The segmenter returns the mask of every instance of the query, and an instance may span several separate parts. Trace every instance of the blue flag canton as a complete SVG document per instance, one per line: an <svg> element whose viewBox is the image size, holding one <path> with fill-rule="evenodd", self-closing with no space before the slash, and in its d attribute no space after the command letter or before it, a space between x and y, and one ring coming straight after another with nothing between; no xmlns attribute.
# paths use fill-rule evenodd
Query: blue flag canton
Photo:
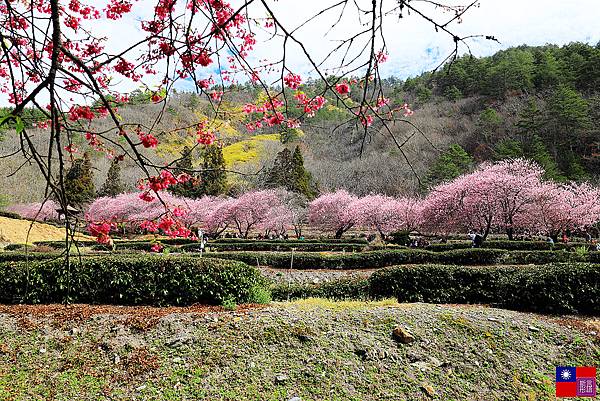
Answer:
<svg viewBox="0 0 600 401"><path fill-rule="evenodd" d="M576 367L565 366L558 366L560 367L556 367L556 382L575 382L576 380Z"/></svg>

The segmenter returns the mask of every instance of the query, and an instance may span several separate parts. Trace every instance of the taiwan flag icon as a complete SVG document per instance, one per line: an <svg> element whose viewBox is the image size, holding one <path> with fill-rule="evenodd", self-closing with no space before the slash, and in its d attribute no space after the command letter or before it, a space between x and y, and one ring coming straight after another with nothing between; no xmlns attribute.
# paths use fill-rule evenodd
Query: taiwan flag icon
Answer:
<svg viewBox="0 0 600 401"><path fill-rule="evenodd" d="M596 367L578 367L560 366L556 368L556 397L596 397Z"/></svg>

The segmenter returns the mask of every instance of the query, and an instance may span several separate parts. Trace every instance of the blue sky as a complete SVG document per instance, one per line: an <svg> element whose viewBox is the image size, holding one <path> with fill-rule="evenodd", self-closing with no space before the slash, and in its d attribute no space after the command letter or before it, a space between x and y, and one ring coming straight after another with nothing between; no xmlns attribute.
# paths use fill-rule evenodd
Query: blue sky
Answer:
<svg viewBox="0 0 600 401"><path fill-rule="evenodd" d="M460 24L454 23L449 26L452 31L460 35L482 34L495 36L501 43L475 39L469 41L472 53L477 56L486 56L508 47L524 44L541 45L548 43L563 44L575 41L581 41L595 44L600 41L600 0L480 0L479 6L469 10ZM435 32L432 26L415 15L406 16L400 20L393 14L384 19L383 29L390 57L388 62L382 65L381 71L384 76L393 75L402 78L418 75L435 67L449 54L454 46L450 36ZM363 29L364 16L361 20L352 1L367 9L372 0L353 0L348 3L345 14L335 28L331 29L338 16L335 10L325 13L298 31L296 36L304 42L312 57L320 60L343 39ZM140 20L151 18L156 0L139 0L134 7L134 12L116 25L112 22L102 22L93 29L96 34L108 37L107 46L114 53L141 37ZM266 0L274 14L289 29L296 27L308 18L321 10L339 2L339 0ZM269 35L261 35L259 28L253 27L258 34L258 42L250 58L256 62L262 59L277 60L282 55L282 40L266 40ZM287 55L287 68L304 76L317 76L308 61L299 48L289 45ZM444 21L453 16L427 7L423 1L413 0L411 4ZM257 0L249 6L249 13L255 17L267 17L267 12ZM468 4L471 0L437 0L446 5ZM397 6L397 0L378 0L383 2L384 10ZM175 87L186 90L193 90L193 86L181 80ZM211 71L199 71L199 75L205 77L215 72ZM229 0L234 7L239 6L243 0ZM468 49L461 47L460 52L465 53ZM333 59L338 61L342 56Z"/></svg>
<svg viewBox="0 0 600 401"><path fill-rule="evenodd" d="M481 0L478 7L472 9L465 15L462 23L449 25L452 31L460 35L479 34L496 36L500 44L482 39L474 39L468 42L474 55L486 56L508 47L522 45L564 44L575 41L580 41L595 44L600 41L600 0ZM433 68L451 52L454 43L446 34L437 33L431 26L414 14L401 19L390 17L384 21L384 29L391 60L381 68L384 75L393 75L403 78L416 75ZM299 35L315 54L323 56L336 45L336 41L361 28L356 15L349 13L336 28L325 35L337 15L325 15L314 23L299 31ZM274 3L274 12L284 23L293 26L311 13L337 2L337 0L306 0L300 1L280 0ZM291 61L293 66L308 75L312 71L306 59L302 57L296 48L296 54ZM276 43L257 49L260 55L271 57L279 53ZM432 9L426 11L446 21L450 15ZM470 1L443 1L444 4L464 4ZM385 4L394 6L395 0L383 0ZM368 6L369 1L358 0L359 4ZM413 0L414 6L421 7L422 3ZM467 49L463 46L459 52L466 53Z"/></svg>

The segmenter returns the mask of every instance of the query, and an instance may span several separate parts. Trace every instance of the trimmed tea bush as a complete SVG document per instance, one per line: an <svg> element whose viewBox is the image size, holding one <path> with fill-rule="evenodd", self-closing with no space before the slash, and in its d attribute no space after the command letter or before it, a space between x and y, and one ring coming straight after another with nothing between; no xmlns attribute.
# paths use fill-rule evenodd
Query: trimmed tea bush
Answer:
<svg viewBox="0 0 600 401"><path fill-rule="evenodd" d="M237 303L256 302L252 294L261 294L260 288L265 288L265 283L258 270L240 262L211 259L204 259L176 256L105 256L101 257L88 257L77 260L73 259L69 270L62 259L29 263L21 262L10 262L0 263L0 303L51 303L62 302L118 304L129 305L188 305L196 303L220 304L227 300Z"/></svg>
<svg viewBox="0 0 600 401"><path fill-rule="evenodd" d="M313 269L347 269L374 268L405 264L422 264L427 263L457 265L527 264L543 264L557 262L595 262L600 260L599 252L592 252L582 255L572 252L558 251L512 251L493 249L475 249L471 248L440 252L412 249L383 250L341 254L328 254L304 252L296 252L293 256L293 264L291 252L232 252L206 253L204 257L214 257L241 261L254 266L270 266L276 268Z"/></svg>
<svg viewBox="0 0 600 401"><path fill-rule="evenodd" d="M519 250L526 251L555 250L569 250L581 246L589 246L589 243L581 242L557 243L553 244L543 241L521 241L499 240L488 240L483 243L482 248L487 249ZM472 248L472 243L469 241L455 241L457 242L439 243L433 243L427 246L425 249L433 251L443 251Z"/></svg>
<svg viewBox="0 0 600 401"><path fill-rule="evenodd" d="M64 254L57 252L50 253L24 252L0 252L0 263L7 262L32 261L36 261L56 259L60 258L64 256Z"/></svg>
<svg viewBox="0 0 600 401"><path fill-rule="evenodd" d="M406 267L392 267L375 272L369 279L371 295L375 297L395 297L401 302L458 303L483 303L513 309L557 313L567 313L600 314L600 265L585 263L556 263L542 266L513 267L499 266L478 268L461 266L425 265Z"/></svg>
<svg viewBox="0 0 600 401"><path fill-rule="evenodd" d="M356 299L361 300L370 299L369 281L365 278L343 278L341 279L315 284L308 283L304 284L295 283L291 284L276 284L271 287L271 292L273 300L278 301L282 301L314 297L341 300Z"/></svg>
<svg viewBox="0 0 600 401"><path fill-rule="evenodd" d="M290 251L294 249L301 252L322 252L326 251L339 252L345 251L346 252L360 251L364 249L365 245L356 243L322 243L312 242L308 243L296 242L280 242L254 241L256 242L224 243L208 243L207 245L211 250L222 251L268 251L273 252ZM178 250L185 251L200 251L200 244L190 244L181 246Z"/></svg>

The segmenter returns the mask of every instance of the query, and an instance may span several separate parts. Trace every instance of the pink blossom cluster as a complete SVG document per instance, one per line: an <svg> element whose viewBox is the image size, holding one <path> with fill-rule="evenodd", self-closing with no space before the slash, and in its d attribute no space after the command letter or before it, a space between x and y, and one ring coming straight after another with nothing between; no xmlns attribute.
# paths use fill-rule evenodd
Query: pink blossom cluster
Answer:
<svg viewBox="0 0 600 401"><path fill-rule="evenodd" d="M193 237L191 228L199 228L211 236L218 236L230 229L245 238L252 232L282 234L303 224L305 216L311 228L341 236L351 228L378 233L384 237L395 231L418 231L438 234L463 233L473 230L486 236L490 233L505 233L510 237L525 232L555 236L567 230L583 230L600 223L600 189L585 183L561 184L543 179L544 171L533 162L519 159L482 165L474 171L433 187L424 198L396 197L374 194L360 197L343 190L323 194L309 203L306 214L303 207L287 202L290 194L273 190L258 190L245 193L235 198L209 197L190 199L174 196L150 182L152 195L146 199L138 193L123 194L113 198L103 197L90 204L85 213L90 233L105 242L111 230L120 229L139 232L139 230L176 237ZM49 200L44 204L16 205L7 209L28 218L42 220L58 220L57 205ZM171 175L156 178L160 185L163 179L178 181Z"/></svg>
<svg viewBox="0 0 600 401"><path fill-rule="evenodd" d="M486 236L491 232L506 233L511 239L514 234L522 232L538 233L553 236L567 230L583 230L600 221L600 189L586 184L561 184L543 179L544 170L533 162L521 159L517 159L493 164L484 164L471 173L463 175L449 182L434 187L422 203L421 212L422 229L429 232L448 233L475 230Z"/></svg>
<svg viewBox="0 0 600 401"><path fill-rule="evenodd" d="M57 211L60 207L57 203L51 200L49 200L43 203L39 202L26 204L18 204L7 207L6 210L10 212L15 213L24 218L31 220L42 221L42 222L47 221L56 222L60 221L59 214Z"/></svg>
<svg viewBox="0 0 600 401"><path fill-rule="evenodd" d="M405 198L395 198L377 194L357 197L344 190L339 190L332 193L326 193L310 203L308 217L310 225L323 231L334 233L336 237L340 237L351 228L355 228L378 233L384 237L395 231L402 230L410 231L419 227L420 217L420 204L417 199Z"/></svg>
<svg viewBox="0 0 600 401"><path fill-rule="evenodd" d="M240 236L248 236L252 231L282 233L290 229L292 225L292 212L282 201L274 190L250 191L236 198L205 197L198 199L190 199L174 196L166 192L159 192L156 198L150 201L141 200L138 193L123 194L116 197L102 197L90 204L86 212L86 220L91 224L100 224L100 222L111 222L125 229L134 231L141 229L153 233L159 233L171 236L186 237L192 235L187 227L199 227L210 235L218 236L228 229L236 230Z"/></svg>

